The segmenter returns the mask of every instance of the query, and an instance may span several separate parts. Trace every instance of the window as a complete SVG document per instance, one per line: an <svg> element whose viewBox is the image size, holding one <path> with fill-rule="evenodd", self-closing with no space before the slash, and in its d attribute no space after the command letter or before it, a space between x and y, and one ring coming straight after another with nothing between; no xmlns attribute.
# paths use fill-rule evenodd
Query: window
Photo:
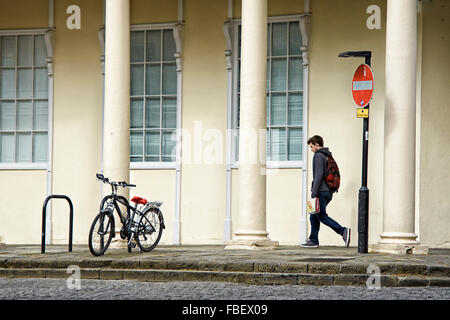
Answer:
<svg viewBox="0 0 450 320"><path fill-rule="evenodd" d="M140 30L131 32L131 49L130 56L131 62L130 109L130 162L176 162L175 148L176 144L177 95L177 80L176 63L174 55L176 51L173 29L161 29L157 30Z"/></svg>
<svg viewBox="0 0 450 320"><path fill-rule="evenodd" d="M0 158L0 162L5 163L47 162L48 128L48 77L46 63L46 46L43 34L11 35L0 36Z"/></svg>
<svg viewBox="0 0 450 320"><path fill-rule="evenodd" d="M302 39L298 20L289 22L272 22L268 23L267 56L267 101L266 105L267 125L267 145L266 149L268 161L302 161L303 120L303 70L301 50ZM237 66L235 108L234 126L237 132L239 128L240 84L241 25L238 25ZM238 132L234 140L234 159L238 161Z"/></svg>

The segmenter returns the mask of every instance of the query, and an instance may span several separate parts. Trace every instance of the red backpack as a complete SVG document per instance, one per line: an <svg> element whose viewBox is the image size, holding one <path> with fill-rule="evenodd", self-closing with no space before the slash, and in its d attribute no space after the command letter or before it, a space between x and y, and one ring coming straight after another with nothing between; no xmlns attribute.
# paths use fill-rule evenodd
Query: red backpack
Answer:
<svg viewBox="0 0 450 320"><path fill-rule="evenodd" d="M340 184L340 174L338 166L336 162L330 154L327 158L327 166L325 176L325 181L328 187L332 193L337 192L339 188Z"/></svg>

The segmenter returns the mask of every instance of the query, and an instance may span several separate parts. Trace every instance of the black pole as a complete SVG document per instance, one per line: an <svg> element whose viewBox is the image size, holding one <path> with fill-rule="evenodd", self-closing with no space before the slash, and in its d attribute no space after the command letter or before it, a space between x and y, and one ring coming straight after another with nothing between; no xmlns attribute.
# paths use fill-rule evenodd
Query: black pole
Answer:
<svg viewBox="0 0 450 320"><path fill-rule="evenodd" d="M369 123L369 117L363 119L363 137L362 172L362 185L359 190L358 207L358 253L368 253L368 229L369 207L369 190L367 186L368 158L368 145ZM365 55L365 62L370 68L371 62L371 55ZM369 110L370 102L366 107L367 110Z"/></svg>
<svg viewBox="0 0 450 320"><path fill-rule="evenodd" d="M367 186L368 158L368 144L369 122L369 117L363 119L363 133L362 141L363 139L362 154L362 184L358 194L358 253L368 253L368 230L369 208L369 190ZM342 57L365 57L365 62L370 68L371 64L371 51L350 51L341 53L337 56ZM370 104L368 104L365 109L369 110Z"/></svg>

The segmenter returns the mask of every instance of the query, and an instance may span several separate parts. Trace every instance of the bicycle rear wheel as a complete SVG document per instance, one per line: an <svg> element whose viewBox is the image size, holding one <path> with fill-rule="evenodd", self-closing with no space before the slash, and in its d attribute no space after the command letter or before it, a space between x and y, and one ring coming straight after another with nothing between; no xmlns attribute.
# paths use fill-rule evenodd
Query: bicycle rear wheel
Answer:
<svg viewBox="0 0 450 320"><path fill-rule="evenodd" d="M154 249L158 244L160 240L162 233L162 219L158 211L154 209L150 209L140 218L135 237L136 242L139 248L144 252L148 252Z"/></svg>
<svg viewBox="0 0 450 320"><path fill-rule="evenodd" d="M91 253L96 256L99 256L104 254L111 242L114 230L114 223L112 215L110 215L108 211L101 211L95 218L90 229L89 238L89 248Z"/></svg>

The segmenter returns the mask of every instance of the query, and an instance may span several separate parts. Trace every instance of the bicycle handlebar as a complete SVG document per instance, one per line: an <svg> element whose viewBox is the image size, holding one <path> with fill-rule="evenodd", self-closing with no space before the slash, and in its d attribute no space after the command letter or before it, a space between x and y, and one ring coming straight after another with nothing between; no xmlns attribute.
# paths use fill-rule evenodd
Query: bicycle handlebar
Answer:
<svg viewBox="0 0 450 320"><path fill-rule="evenodd" d="M114 181L110 181L109 178L103 176L103 174L98 174L97 172L96 176L97 180L104 182L102 183L107 183L113 186L128 187L136 187L136 185L134 184L128 184L127 182L123 181L116 182Z"/></svg>

